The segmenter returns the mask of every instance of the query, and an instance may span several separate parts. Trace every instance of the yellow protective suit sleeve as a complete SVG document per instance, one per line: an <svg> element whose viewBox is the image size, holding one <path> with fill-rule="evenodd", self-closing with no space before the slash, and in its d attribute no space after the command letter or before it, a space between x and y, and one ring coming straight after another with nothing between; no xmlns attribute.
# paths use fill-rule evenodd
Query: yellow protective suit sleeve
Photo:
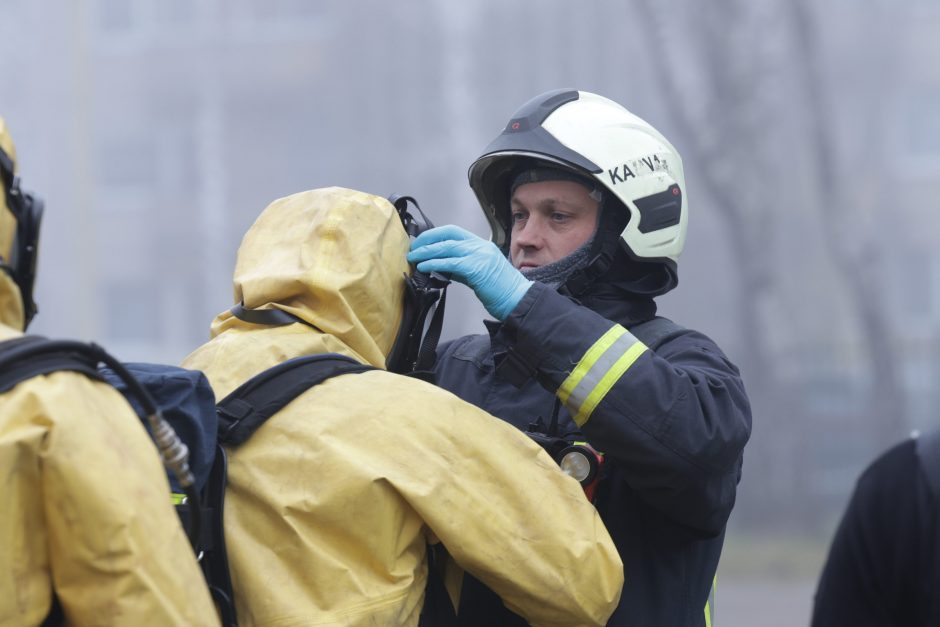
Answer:
<svg viewBox="0 0 940 627"><path fill-rule="evenodd" d="M169 486L156 450L137 416L114 388L74 373L61 372L24 381L0 397L0 492L4 499L4 513L0 518L0 627L40 624L49 611L53 586L70 625L215 625L219 622L197 563L169 499Z"/></svg>
<svg viewBox="0 0 940 627"><path fill-rule="evenodd" d="M328 390L338 404L344 394L366 405L357 409L384 417L370 424L347 425L359 459L371 459L383 464L383 474L443 544L458 564L493 589L508 607L536 626L603 625L618 603L623 582L622 562L601 520L576 481L565 475L543 450L515 428L429 384L384 373L366 373L325 389L316 402L324 402Z"/></svg>

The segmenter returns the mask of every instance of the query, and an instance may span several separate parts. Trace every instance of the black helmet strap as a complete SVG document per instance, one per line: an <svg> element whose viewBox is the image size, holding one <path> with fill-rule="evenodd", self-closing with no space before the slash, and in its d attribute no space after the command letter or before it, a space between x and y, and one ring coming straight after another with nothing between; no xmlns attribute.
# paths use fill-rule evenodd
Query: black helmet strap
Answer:
<svg viewBox="0 0 940 627"><path fill-rule="evenodd" d="M404 374L414 374L430 379L430 371L436 359L436 350L441 334L446 298L446 289L450 282L446 277L437 273L428 274L417 271L405 277L406 284L402 320L397 337L387 360L388 371ZM415 237L434 227L433 223L427 218L414 198L409 196L392 195L387 198L395 207L401 218L403 226L410 237ZM409 205L413 205L422 219L420 223L409 210Z"/></svg>

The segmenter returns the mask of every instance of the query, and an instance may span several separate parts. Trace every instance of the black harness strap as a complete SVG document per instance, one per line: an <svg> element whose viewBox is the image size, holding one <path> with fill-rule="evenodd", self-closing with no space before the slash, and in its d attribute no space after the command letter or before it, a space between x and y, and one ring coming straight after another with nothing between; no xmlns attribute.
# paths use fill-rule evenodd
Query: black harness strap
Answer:
<svg viewBox="0 0 940 627"><path fill-rule="evenodd" d="M376 369L346 356L330 353L292 359L264 371L241 385L216 405L219 422L217 452L203 495L206 511L205 533L199 550L200 563L214 601L219 609L222 624L226 627L237 627L237 622L232 585L224 538L224 499L227 482L227 457L223 445L235 447L243 443L267 420L304 392L329 378L343 374L359 373Z"/></svg>
<svg viewBox="0 0 940 627"><path fill-rule="evenodd" d="M245 441L268 419L306 390L329 378L342 374L362 372L375 369L345 356L336 354L322 354L291 359L261 373L243 384L217 404L219 420L219 443L236 446Z"/></svg>
<svg viewBox="0 0 940 627"><path fill-rule="evenodd" d="M0 343L0 393L6 392L22 382L37 376L65 370L78 372L96 380L103 380L97 370L98 359L90 351L86 353L75 348L82 345L70 343L70 350L54 350L58 342L39 336L25 336Z"/></svg>
<svg viewBox="0 0 940 627"><path fill-rule="evenodd" d="M238 627L232 584L224 538L224 495L227 483L227 457L224 448L218 443L213 464L202 494L203 509L202 514L204 518L197 557L212 598L219 612L220 621L224 627ZM178 505L178 510L187 507Z"/></svg>

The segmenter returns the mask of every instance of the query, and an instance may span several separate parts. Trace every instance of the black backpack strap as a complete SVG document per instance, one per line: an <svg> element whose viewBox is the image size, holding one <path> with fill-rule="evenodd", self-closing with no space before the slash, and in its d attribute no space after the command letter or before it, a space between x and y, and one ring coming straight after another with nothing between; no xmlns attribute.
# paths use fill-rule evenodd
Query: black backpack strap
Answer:
<svg viewBox="0 0 940 627"><path fill-rule="evenodd" d="M70 342L68 348L59 349L60 342L37 336L24 336L0 343L0 393L7 392L18 384L33 377L60 371L72 371L79 372L97 380L103 380L97 369L98 358L89 346L87 352L82 350L82 344Z"/></svg>
<svg viewBox="0 0 940 627"><path fill-rule="evenodd" d="M227 482L227 457L223 445L236 446L245 442L268 419L305 391L331 377L343 374L363 372L376 369L346 356L330 353L303 357L286 361L257 375L237 388L217 404L219 439L214 463L203 493L206 520L199 550L200 563L222 623L226 627L236 627L237 623L232 585L224 538L224 500Z"/></svg>
<svg viewBox="0 0 940 627"><path fill-rule="evenodd" d="M687 329L666 318L659 316L655 317L630 327L629 331L649 348L654 351L666 340L681 334Z"/></svg>
<svg viewBox="0 0 940 627"><path fill-rule="evenodd" d="M256 429L268 419L306 390L331 377L343 374L362 372L375 369L342 355L330 353L297 358L286 361L257 375L237 388L217 405L219 420L219 442L226 445L238 445L247 440Z"/></svg>
<svg viewBox="0 0 940 627"><path fill-rule="evenodd" d="M198 558L212 597L219 611L221 623L225 627L237 627L233 590L224 539L224 499L227 482L227 455L223 446L218 443L214 462L203 495L205 521L203 527L205 531Z"/></svg>

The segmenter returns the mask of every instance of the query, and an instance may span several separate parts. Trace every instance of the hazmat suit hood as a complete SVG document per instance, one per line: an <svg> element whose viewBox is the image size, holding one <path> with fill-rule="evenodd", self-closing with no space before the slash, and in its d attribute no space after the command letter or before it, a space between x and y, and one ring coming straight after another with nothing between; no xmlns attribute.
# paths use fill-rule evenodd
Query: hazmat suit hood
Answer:
<svg viewBox="0 0 940 627"><path fill-rule="evenodd" d="M6 272L0 272L0 324L19 330L25 329L25 316L20 289L10 275ZM7 206L6 193L0 193L0 260L10 260L16 229L16 220L11 208ZM16 169L16 149L4 119L0 116L0 148Z"/></svg>
<svg viewBox="0 0 940 627"><path fill-rule="evenodd" d="M275 201L265 209L245 235L238 252L234 278L234 298L248 309L279 309L295 316L327 337L324 347L309 347L318 351L324 349L347 353L373 366L384 368L401 324L406 276L410 271L406 258L409 240L394 206L384 198L349 189L331 187L298 193ZM213 338L229 329L259 328L226 312L216 318L212 326Z"/></svg>

